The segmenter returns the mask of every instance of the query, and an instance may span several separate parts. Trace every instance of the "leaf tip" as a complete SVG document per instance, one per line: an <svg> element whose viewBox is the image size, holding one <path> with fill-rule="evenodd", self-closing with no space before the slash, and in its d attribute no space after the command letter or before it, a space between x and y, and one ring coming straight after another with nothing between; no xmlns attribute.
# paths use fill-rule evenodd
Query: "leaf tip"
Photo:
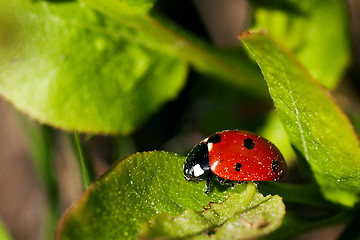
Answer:
<svg viewBox="0 0 360 240"><path fill-rule="evenodd" d="M237 37L240 41L241 39L249 36L250 35L252 34L247 30L245 31L237 36Z"/></svg>
<svg viewBox="0 0 360 240"><path fill-rule="evenodd" d="M241 40L249 37L255 34L267 34L267 30L266 29L263 29L259 30L247 30L237 36L238 39Z"/></svg>

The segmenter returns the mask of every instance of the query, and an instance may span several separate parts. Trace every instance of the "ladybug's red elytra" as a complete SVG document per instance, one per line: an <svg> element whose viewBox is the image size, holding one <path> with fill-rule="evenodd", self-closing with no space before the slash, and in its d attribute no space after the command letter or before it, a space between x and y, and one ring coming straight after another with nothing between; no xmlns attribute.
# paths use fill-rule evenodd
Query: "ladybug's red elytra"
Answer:
<svg viewBox="0 0 360 240"><path fill-rule="evenodd" d="M205 193L209 192L211 187L212 175L215 174L218 178L220 183L224 184L227 180L234 184L234 182L251 181L276 181L286 176L287 170L287 165L281 153L277 147L265 138L250 132L237 130L228 130L213 134L196 145L188 155L184 165L184 176L186 180L203 181L206 177L206 189Z"/></svg>

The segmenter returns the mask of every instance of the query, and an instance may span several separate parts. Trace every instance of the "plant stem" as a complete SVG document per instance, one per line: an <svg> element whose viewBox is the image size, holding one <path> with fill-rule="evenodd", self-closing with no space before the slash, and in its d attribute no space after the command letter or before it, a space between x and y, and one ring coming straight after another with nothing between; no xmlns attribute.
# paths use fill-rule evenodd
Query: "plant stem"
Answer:
<svg viewBox="0 0 360 240"><path fill-rule="evenodd" d="M42 239L50 239L53 237L57 222L60 215L59 204L59 198L58 185L54 170L53 162L54 160L54 152L53 129L45 125L40 125L28 119L18 112L14 111L15 115L21 126L29 147L35 169L40 182L44 185L48 201L48 206L46 215L44 231L42 234Z"/></svg>
<svg viewBox="0 0 360 240"><path fill-rule="evenodd" d="M90 182L90 176L88 167L85 159L84 156L81 144L79 137L79 136L75 131L74 136L74 141L75 147L77 154L78 158L78 162L82 179L84 189L85 189L89 186Z"/></svg>

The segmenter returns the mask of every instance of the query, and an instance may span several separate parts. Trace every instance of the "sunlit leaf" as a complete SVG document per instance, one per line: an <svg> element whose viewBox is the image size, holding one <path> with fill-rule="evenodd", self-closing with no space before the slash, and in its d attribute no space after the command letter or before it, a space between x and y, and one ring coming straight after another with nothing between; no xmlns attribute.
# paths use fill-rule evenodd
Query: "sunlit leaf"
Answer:
<svg viewBox="0 0 360 240"><path fill-rule="evenodd" d="M263 33L245 33L241 35L241 39L260 67L267 82L270 94L274 102L281 121L289 136L292 143L303 155L310 166L314 176L325 197L331 201L351 206L360 198L360 148L358 139L349 120L329 94L313 80L292 54L279 44Z"/></svg>
<svg viewBox="0 0 360 240"><path fill-rule="evenodd" d="M154 44L154 39L143 33L119 24L100 15L82 4L74 2L52 3L24 0L15 0L0 2L0 31L4 33L0 38L0 94L4 96L18 108L37 120L63 129L99 133L117 133L126 134L132 131L162 105L171 99L175 98L184 85L187 72L187 63L170 53L159 44Z"/></svg>
<svg viewBox="0 0 360 240"><path fill-rule="evenodd" d="M163 152L148 152L131 155L119 162L114 166L98 180L93 183L73 206L69 208L62 218L58 228L57 239L137 239L138 236L145 239L160 237L168 238L175 237L208 237L208 233L216 233L209 236L230 236L241 233L245 236L260 236L272 231L280 225L285 212L285 208L280 197L269 195L265 197L258 193L254 183L237 185L234 190L228 185L223 186L215 182L209 194L205 194L205 183L188 182L184 180L182 166L185 158L174 154Z"/></svg>

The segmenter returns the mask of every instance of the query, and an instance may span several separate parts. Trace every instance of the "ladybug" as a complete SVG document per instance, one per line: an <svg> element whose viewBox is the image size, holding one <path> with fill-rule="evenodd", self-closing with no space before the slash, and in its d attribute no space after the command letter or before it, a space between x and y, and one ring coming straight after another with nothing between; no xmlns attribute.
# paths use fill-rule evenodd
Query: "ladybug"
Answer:
<svg viewBox="0 0 360 240"><path fill-rule="evenodd" d="M218 132L201 141L200 143L196 145L188 155L183 166L184 176L187 181L193 180L197 182L202 181L206 178L206 194L210 191L212 179L212 175L215 174L221 184L230 183L234 186L234 183L240 183L244 181L276 181L286 176L287 170L287 165L279 149L272 143L266 139L260 136L250 132L237 130L229 130Z"/></svg>

